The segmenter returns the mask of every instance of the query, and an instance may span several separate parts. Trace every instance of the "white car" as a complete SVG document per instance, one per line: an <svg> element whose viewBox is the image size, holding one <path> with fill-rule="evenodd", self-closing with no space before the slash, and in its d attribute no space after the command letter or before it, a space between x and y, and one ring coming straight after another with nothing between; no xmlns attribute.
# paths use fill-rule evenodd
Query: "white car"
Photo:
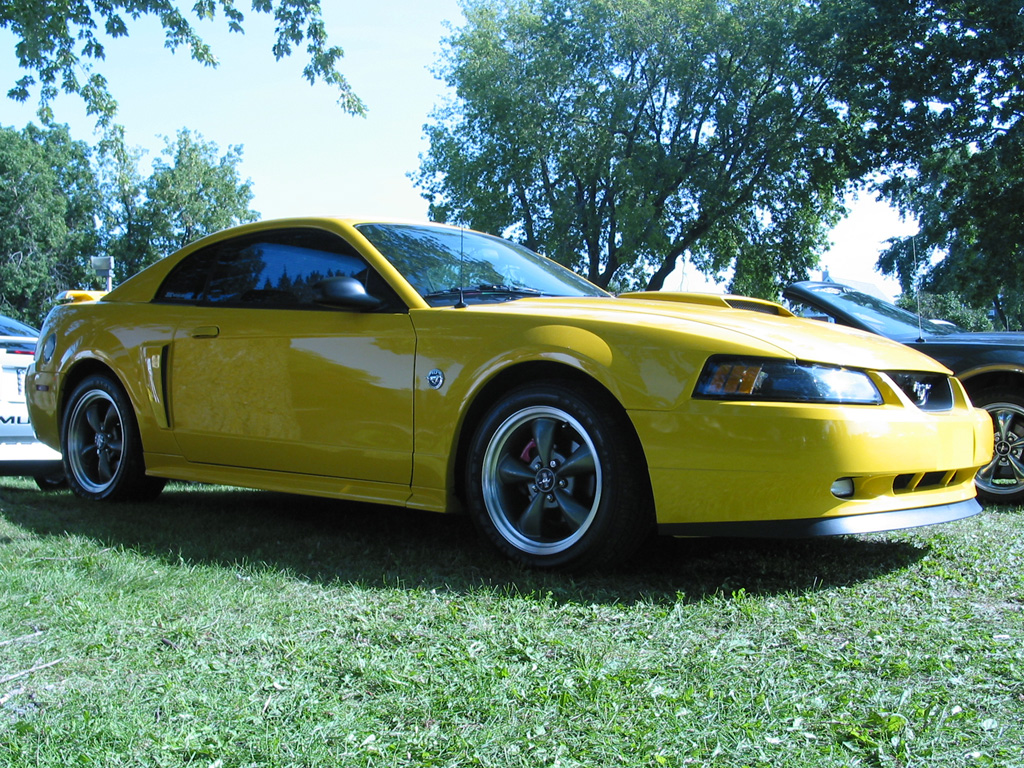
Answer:
<svg viewBox="0 0 1024 768"><path fill-rule="evenodd" d="M0 315L0 476L31 475L44 491L64 485L64 473L60 454L37 440L30 422L25 399L25 375L34 357L38 331L23 323Z"/></svg>

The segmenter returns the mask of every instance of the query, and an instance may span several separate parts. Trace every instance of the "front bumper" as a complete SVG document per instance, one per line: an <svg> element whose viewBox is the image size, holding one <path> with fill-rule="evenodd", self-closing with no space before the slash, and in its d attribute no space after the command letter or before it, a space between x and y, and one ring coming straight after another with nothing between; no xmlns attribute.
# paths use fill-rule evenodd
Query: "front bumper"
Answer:
<svg viewBox="0 0 1024 768"><path fill-rule="evenodd" d="M795 535L815 535L906 527L974 514L974 474L990 460L993 442L991 420L985 412L963 404L945 413L923 412L911 407L814 405L777 403L693 402L688 412L633 411L629 413L643 445L649 468L659 527L666 532L712 531L719 535ZM834 482L849 478L853 491L840 497L832 492Z"/></svg>
<svg viewBox="0 0 1024 768"><path fill-rule="evenodd" d="M954 521L979 513L983 509L975 499L964 501L915 509L806 519L739 521L713 523L679 523L658 525L659 534L695 537L786 538L800 538L867 533L916 527Z"/></svg>

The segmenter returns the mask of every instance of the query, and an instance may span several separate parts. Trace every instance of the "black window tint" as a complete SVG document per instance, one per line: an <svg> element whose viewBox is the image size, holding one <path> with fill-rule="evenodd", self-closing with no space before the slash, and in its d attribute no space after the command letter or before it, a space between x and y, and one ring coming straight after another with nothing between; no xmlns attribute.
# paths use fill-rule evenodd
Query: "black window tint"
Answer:
<svg viewBox="0 0 1024 768"><path fill-rule="evenodd" d="M314 286L323 279L336 276L365 277L366 265L358 256L338 254L282 243L261 241L253 243L228 258L221 259L214 270L204 301L215 303L261 304L283 306L315 304L316 293Z"/></svg>
<svg viewBox="0 0 1024 768"><path fill-rule="evenodd" d="M157 295L157 300L193 303L198 302L204 294L209 273L218 253L218 247L210 247L192 254L177 265L164 280Z"/></svg>
<svg viewBox="0 0 1024 768"><path fill-rule="evenodd" d="M167 276L157 300L197 302L236 306L320 308L316 303L316 284L326 278L342 276L354 277L362 282L370 294L382 300L381 311L401 311L406 308L386 283L367 264L347 241L330 233L319 230L286 230L258 233L215 245L189 256Z"/></svg>

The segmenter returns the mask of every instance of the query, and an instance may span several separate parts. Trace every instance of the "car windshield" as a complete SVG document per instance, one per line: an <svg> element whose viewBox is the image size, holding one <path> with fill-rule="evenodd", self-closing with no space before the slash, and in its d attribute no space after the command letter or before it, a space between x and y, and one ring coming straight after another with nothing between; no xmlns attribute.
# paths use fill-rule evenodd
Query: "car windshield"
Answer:
<svg viewBox="0 0 1024 768"><path fill-rule="evenodd" d="M499 302L534 296L601 297L609 295L573 272L519 245L500 238L471 231L422 225L382 224L364 224L356 227L403 275L406 279L431 306L450 306L462 301L468 303Z"/></svg>
<svg viewBox="0 0 1024 768"><path fill-rule="evenodd" d="M38 331L26 324L12 318L4 316L0 316L0 336L34 337L38 337Z"/></svg>
<svg viewBox="0 0 1024 768"><path fill-rule="evenodd" d="M949 323L940 323L919 317L915 314L885 301L858 291L839 286L825 286L812 289L814 294L823 304L835 308L855 317L877 333L898 340L916 339L922 336L939 336L962 332L961 328Z"/></svg>

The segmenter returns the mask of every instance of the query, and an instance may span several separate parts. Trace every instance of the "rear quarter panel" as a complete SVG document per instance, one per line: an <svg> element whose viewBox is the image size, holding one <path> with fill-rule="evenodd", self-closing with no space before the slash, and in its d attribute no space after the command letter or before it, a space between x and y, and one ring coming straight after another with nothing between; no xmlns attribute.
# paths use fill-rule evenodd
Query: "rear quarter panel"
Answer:
<svg viewBox="0 0 1024 768"><path fill-rule="evenodd" d="M145 450L176 453L173 437L166 430L166 412L162 397L161 352L171 341L182 309L165 305L99 302L94 304L79 304L56 308L47 319L41 340L53 332L59 339L54 359L46 363L37 362L31 374L30 411L40 439L53 447L59 447L61 409L75 387L88 373L101 369L112 371L134 403Z"/></svg>

